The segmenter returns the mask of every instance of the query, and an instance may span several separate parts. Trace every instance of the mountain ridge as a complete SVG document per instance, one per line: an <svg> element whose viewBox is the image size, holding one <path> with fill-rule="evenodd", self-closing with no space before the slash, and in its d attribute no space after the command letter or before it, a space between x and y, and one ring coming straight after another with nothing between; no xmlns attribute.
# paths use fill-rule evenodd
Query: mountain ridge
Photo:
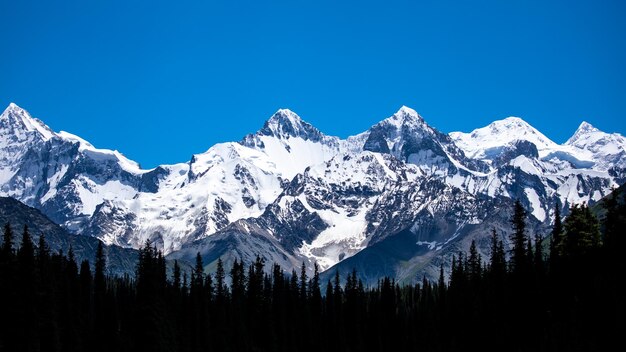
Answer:
<svg viewBox="0 0 626 352"><path fill-rule="evenodd" d="M576 143L557 145L520 118L507 118L467 133L456 132L445 134L432 127L414 110L404 106L366 131L345 139L326 135L291 111L282 108L269 118L257 132L247 135L240 141L217 144L186 162L145 170L116 151L98 149L83 139L66 132L50 133L47 138L35 138L40 129L29 126L11 129L5 122L18 117L31 118L26 111L13 104L2 114L0 129L0 195L13 196L39 209L69 230L102 239L107 243L136 248L149 241L172 256L188 259L198 251L211 258L232 252L250 261L255 252L288 268L302 261L319 262L323 269L328 269L364 250L397 234L415 233L415 246L427 243L429 258L436 252L448 255L455 242L479 235L480 225L503 221L499 214L497 220L490 220L485 209L519 198L539 224L549 224L553 207L558 204L565 210L573 202L595 202L626 178L623 136L590 129L580 132ZM422 249L411 252L424 257ZM465 204L464 210L454 204Z"/></svg>

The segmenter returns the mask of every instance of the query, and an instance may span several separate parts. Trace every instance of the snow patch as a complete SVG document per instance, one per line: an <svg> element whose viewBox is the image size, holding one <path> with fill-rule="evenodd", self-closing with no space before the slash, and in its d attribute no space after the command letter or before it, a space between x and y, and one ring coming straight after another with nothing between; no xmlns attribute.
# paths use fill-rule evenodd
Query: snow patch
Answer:
<svg viewBox="0 0 626 352"><path fill-rule="evenodd" d="M545 221L546 217L545 210L541 207L542 202L540 201L539 197L534 189L530 188L525 188L525 194L531 205L532 211L532 215L536 217L541 222Z"/></svg>

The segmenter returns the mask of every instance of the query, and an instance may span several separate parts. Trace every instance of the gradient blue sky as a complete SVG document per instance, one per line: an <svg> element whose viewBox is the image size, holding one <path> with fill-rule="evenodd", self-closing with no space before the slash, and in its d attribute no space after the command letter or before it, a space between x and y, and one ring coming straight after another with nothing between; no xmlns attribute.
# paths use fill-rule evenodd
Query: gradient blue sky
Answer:
<svg viewBox="0 0 626 352"><path fill-rule="evenodd" d="M137 1L127 0L53 1L0 1L0 104L17 103L56 130L67 130L102 148L116 149L148 168L163 163L184 162L218 142L239 140L247 133L256 131L279 108L289 108L327 134L344 137L360 132L394 113L402 104L416 109L431 125L444 132L469 131L510 115L520 116L557 142L564 142L584 119L604 131L625 133L626 87L626 1L353 1Z"/></svg>

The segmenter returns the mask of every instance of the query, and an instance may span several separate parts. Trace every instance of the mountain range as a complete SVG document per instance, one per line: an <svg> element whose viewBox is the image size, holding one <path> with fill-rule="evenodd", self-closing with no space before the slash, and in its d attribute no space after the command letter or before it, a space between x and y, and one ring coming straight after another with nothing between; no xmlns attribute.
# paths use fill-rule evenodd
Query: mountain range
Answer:
<svg viewBox="0 0 626 352"><path fill-rule="evenodd" d="M279 110L256 132L245 136L241 141L217 144L186 162L146 170L116 151L96 148L82 138L66 132L56 132L13 103L0 115L0 196L11 197L35 208L73 234L99 238L106 243L136 249L148 241L164 251L170 259L190 260L200 251L210 271L220 257L228 263L236 259L251 260L257 255L288 270L316 262L326 274L356 269L368 284L385 274L404 282L436 276L440 264L449 265L452 255L467 248L473 239L484 257L489 256L488 239L494 227L507 245L513 201L520 200L529 213L529 232L546 234L556 206L566 215L570 205L583 202L594 203L626 182L626 139L618 133L607 134L584 122L567 142L559 145L518 117L508 117L468 133L456 132L445 134L432 127L416 112L406 106L366 131L344 139L326 135L288 109Z"/></svg>

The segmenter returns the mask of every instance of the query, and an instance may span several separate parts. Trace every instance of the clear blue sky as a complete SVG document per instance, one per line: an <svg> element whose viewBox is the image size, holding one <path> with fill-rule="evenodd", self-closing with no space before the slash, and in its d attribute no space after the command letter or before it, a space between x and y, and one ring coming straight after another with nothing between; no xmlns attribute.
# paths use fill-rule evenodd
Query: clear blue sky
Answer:
<svg viewBox="0 0 626 352"><path fill-rule="evenodd" d="M565 141L583 119L608 132L626 133L626 1L443 1L439 0L417 1L207 1L57 0L53 1L1 0L0 9L0 105L16 102L57 130L65 130L79 135L99 147L116 149L145 166L187 161L193 153L201 153L217 142L234 141L260 128L265 120L279 108L289 108L326 133L343 137L361 132L406 104L421 113L429 123L443 132L470 130L511 115L522 117L558 143Z"/></svg>

